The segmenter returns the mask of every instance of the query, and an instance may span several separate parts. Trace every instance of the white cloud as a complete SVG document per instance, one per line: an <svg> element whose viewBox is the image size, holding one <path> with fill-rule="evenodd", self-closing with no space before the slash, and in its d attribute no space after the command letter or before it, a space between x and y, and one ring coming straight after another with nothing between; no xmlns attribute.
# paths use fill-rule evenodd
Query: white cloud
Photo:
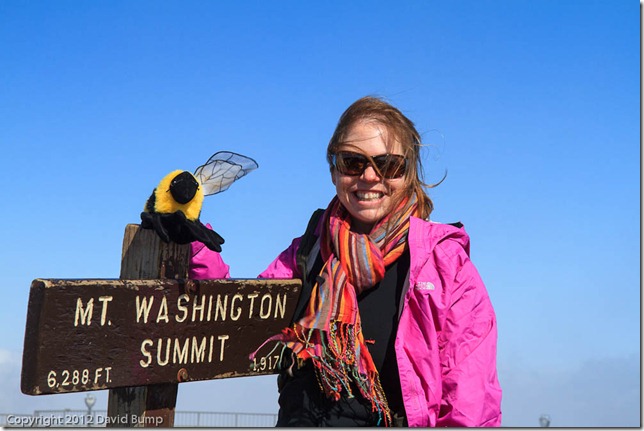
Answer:
<svg viewBox="0 0 644 431"><path fill-rule="evenodd" d="M512 427L539 427L538 417L544 413L551 416L551 427L640 427L640 358L638 353L628 357L593 359L588 360L576 367L567 370L529 369L518 364L499 370L502 387L504 391L503 406L503 426Z"/></svg>

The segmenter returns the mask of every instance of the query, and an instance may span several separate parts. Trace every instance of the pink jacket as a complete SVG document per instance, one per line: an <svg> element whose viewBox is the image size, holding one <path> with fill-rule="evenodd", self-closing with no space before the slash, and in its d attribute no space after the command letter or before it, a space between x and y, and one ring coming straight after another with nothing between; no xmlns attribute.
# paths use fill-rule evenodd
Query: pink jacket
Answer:
<svg viewBox="0 0 644 431"><path fill-rule="evenodd" d="M229 266L225 264L220 254L209 249L201 242L195 241L191 243L191 259L189 263L189 278L194 279L207 279L230 278ZM208 223L205 224L208 229L212 229L212 226Z"/></svg>
<svg viewBox="0 0 644 431"><path fill-rule="evenodd" d="M495 314L485 287L469 257L469 237L463 228L412 218L409 231L410 261L409 287L404 294L403 303L395 345L402 391L409 427L451 426L456 427L499 427L501 423L501 393L496 370L496 353L497 331ZM278 256L260 276L260 278L301 278L294 258L301 239L297 237L287 249ZM215 265L215 261L209 261L205 266ZM199 260L208 257L203 255L192 260Z"/></svg>

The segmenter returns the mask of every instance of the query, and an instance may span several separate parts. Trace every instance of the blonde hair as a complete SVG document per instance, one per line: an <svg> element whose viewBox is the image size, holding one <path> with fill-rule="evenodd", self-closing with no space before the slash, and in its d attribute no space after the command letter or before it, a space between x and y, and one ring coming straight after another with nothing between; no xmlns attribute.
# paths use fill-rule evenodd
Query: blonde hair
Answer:
<svg viewBox="0 0 644 431"><path fill-rule="evenodd" d="M407 165L404 177L404 186L401 195L395 198L399 200L416 194L420 218L427 219L433 210L433 203L424 189L434 187L439 184L429 185L424 182L424 175L420 153L422 145L420 136L413 123L398 109L382 99L374 96L367 96L357 100L343 112L327 147L327 161L333 170L333 156L344 144L345 138L350 128L356 123L362 121L372 121L384 127L387 131L386 137L388 146L396 142L400 144L404 155L407 160Z"/></svg>

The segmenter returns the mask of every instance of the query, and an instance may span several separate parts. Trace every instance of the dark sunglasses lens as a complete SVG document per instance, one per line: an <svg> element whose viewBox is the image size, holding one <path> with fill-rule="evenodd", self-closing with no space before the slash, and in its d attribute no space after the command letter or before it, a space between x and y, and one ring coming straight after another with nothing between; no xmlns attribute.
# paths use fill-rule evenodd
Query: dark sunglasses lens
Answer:
<svg viewBox="0 0 644 431"><path fill-rule="evenodd" d="M406 163L404 156L396 155L387 155L374 158L374 159L378 168L384 177L389 179L393 179L402 177L405 173Z"/></svg>
<svg viewBox="0 0 644 431"><path fill-rule="evenodd" d="M339 153L337 156L336 166L340 173L347 175L359 175L363 172L366 167L368 161L365 157L357 154L353 154Z"/></svg>

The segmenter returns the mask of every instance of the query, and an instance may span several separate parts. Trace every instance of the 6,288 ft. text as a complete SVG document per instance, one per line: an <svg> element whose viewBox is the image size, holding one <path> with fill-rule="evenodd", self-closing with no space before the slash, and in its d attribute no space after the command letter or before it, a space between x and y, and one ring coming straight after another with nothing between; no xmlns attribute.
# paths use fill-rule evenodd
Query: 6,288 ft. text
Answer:
<svg viewBox="0 0 644 431"><path fill-rule="evenodd" d="M110 373L112 367L100 367L95 369L67 370L50 370L47 376L47 384L49 388L72 388L81 385L83 386L92 385L92 386L106 384L111 382Z"/></svg>

